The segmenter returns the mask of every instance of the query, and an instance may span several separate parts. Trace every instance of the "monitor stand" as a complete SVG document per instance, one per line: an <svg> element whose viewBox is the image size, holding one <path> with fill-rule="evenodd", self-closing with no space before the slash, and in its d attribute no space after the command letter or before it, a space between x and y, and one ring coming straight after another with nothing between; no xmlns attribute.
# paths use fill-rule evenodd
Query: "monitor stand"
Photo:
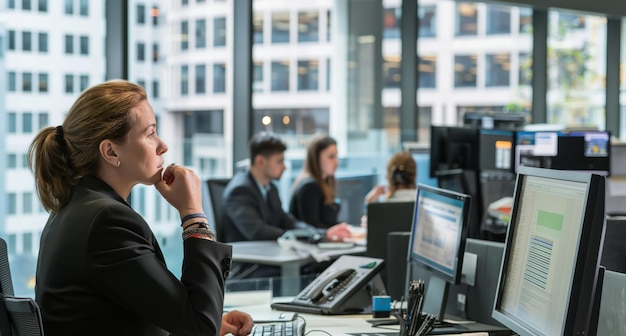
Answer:
<svg viewBox="0 0 626 336"><path fill-rule="evenodd" d="M443 321L444 319L449 288L449 283L443 279L437 276L431 275L425 293L423 308L423 312L433 314L437 317L437 321Z"/></svg>

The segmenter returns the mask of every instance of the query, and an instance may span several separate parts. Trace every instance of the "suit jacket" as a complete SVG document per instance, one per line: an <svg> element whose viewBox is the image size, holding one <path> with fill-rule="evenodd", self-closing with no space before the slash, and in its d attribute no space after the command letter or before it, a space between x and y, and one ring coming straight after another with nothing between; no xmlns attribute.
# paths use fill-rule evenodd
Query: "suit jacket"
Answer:
<svg viewBox="0 0 626 336"><path fill-rule="evenodd" d="M224 208L222 212L218 236L221 241L228 242L259 240L275 240L288 230L303 226L282 209L281 202L276 186L270 183L266 202L254 178L250 172L240 172L233 177L224 190Z"/></svg>
<svg viewBox="0 0 626 336"><path fill-rule="evenodd" d="M334 203L330 205L325 204L325 197L321 187L312 177L308 177L301 180L295 188L290 201L289 212L297 219L305 222L315 227L326 229L338 223L339 204Z"/></svg>
<svg viewBox="0 0 626 336"><path fill-rule="evenodd" d="M146 222L106 183L94 177L86 177L72 189L69 201L57 214L51 214L42 234L36 274L36 300L41 309L45 334L49 336L60 335L166 335L170 333L177 335L219 335L223 307L224 283L230 269L232 248L228 245L203 239L188 239L183 242L184 256L181 281L168 270L156 238Z"/></svg>

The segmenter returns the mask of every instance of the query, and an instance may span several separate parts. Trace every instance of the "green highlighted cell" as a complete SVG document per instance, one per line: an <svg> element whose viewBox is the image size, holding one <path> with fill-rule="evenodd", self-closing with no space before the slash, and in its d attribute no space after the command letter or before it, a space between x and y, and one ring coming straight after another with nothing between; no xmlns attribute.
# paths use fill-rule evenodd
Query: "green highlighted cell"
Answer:
<svg viewBox="0 0 626 336"><path fill-rule="evenodd" d="M538 212L538 225L547 228L558 231L561 231L562 229L564 218L563 214L554 213L540 210Z"/></svg>

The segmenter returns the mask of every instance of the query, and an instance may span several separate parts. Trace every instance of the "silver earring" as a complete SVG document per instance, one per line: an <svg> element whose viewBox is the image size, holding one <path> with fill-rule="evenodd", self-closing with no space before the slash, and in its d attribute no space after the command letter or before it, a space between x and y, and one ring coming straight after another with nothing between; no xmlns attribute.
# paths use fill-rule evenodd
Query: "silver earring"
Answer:
<svg viewBox="0 0 626 336"><path fill-rule="evenodd" d="M121 163L119 162L121 161L117 161L117 167L119 167Z"/></svg>

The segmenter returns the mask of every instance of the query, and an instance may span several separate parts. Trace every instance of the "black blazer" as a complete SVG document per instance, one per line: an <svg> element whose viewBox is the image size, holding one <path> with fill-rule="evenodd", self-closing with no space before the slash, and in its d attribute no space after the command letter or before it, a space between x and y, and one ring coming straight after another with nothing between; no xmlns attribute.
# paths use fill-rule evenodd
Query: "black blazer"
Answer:
<svg viewBox="0 0 626 336"><path fill-rule="evenodd" d="M325 204L325 198L321 187L312 177L307 177L300 181L295 187L290 201L289 212L297 219L305 222L315 227L326 229L338 223L339 204L334 203L330 205Z"/></svg>
<svg viewBox="0 0 626 336"><path fill-rule="evenodd" d="M277 188L271 182L266 201L263 197L255 179L250 172L240 172L233 177L224 190L224 208L222 212L218 236L221 241L228 242L260 240L275 240L288 230L303 226L283 210Z"/></svg>
<svg viewBox="0 0 626 336"><path fill-rule="evenodd" d="M155 236L145 221L106 183L94 177L86 177L72 189L69 203L56 214L51 214L42 234L36 274L36 300L41 309L45 334L49 336L60 335L197 335L219 335L223 307L224 283L230 269L232 248L228 245L201 239L188 239L183 242L184 256L181 280L177 279L166 267L164 258Z"/></svg>

